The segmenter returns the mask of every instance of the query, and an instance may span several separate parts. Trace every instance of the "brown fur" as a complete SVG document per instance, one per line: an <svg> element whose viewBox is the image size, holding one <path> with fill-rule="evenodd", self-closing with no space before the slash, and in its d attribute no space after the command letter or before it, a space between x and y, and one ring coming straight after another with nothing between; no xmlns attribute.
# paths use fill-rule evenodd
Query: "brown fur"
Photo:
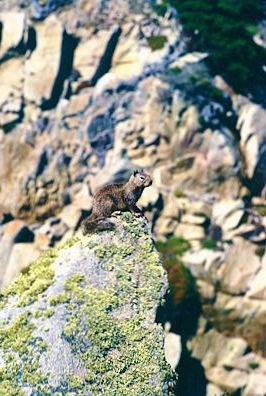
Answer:
<svg viewBox="0 0 266 396"><path fill-rule="evenodd" d="M152 180L149 175L142 171L134 171L128 182L123 184L112 184L99 189L94 196L92 214L82 222L81 227L84 235L97 230L102 230L113 229L114 225L111 221L107 220L115 211L129 211L136 214L141 214L140 210L136 205L136 203L140 197L144 189L152 184Z"/></svg>

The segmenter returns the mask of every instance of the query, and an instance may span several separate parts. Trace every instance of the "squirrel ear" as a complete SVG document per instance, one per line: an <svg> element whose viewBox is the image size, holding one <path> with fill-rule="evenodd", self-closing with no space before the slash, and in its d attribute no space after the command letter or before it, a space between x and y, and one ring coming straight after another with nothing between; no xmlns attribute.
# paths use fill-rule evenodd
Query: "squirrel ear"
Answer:
<svg viewBox="0 0 266 396"><path fill-rule="evenodd" d="M138 175L138 170L134 170L133 174L135 177L137 173Z"/></svg>

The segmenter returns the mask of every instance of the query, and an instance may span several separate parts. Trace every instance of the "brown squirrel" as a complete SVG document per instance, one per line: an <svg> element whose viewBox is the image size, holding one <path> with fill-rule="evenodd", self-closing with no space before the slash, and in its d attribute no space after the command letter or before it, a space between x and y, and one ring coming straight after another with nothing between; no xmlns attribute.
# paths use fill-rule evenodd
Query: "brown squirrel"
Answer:
<svg viewBox="0 0 266 396"><path fill-rule="evenodd" d="M136 205L136 203L139 199L144 189L152 184L152 178L142 170L141 171L135 170L128 182L121 184L113 184L100 188L95 194L93 198L93 206L91 215L82 221L81 226L82 232L85 236L88 233L98 230L109 230L114 228L114 223L108 220L112 213L116 211L129 211L132 213L139 215L142 213Z"/></svg>

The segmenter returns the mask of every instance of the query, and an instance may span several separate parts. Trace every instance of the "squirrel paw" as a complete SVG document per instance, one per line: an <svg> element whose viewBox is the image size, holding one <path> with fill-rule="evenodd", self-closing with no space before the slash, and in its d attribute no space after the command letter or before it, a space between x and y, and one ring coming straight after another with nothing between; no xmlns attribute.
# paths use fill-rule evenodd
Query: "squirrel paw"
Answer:
<svg viewBox="0 0 266 396"><path fill-rule="evenodd" d="M121 211L116 211L112 213L112 217L119 217L121 215Z"/></svg>

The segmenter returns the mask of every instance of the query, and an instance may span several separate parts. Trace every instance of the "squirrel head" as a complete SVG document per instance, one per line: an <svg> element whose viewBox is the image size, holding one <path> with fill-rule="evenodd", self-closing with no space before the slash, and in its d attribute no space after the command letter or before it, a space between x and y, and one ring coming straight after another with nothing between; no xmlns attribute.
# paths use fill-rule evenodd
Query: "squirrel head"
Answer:
<svg viewBox="0 0 266 396"><path fill-rule="evenodd" d="M152 180L151 176L146 173L142 170L135 170L130 178L130 182L132 182L138 187L148 187L152 184Z"/></svg>

